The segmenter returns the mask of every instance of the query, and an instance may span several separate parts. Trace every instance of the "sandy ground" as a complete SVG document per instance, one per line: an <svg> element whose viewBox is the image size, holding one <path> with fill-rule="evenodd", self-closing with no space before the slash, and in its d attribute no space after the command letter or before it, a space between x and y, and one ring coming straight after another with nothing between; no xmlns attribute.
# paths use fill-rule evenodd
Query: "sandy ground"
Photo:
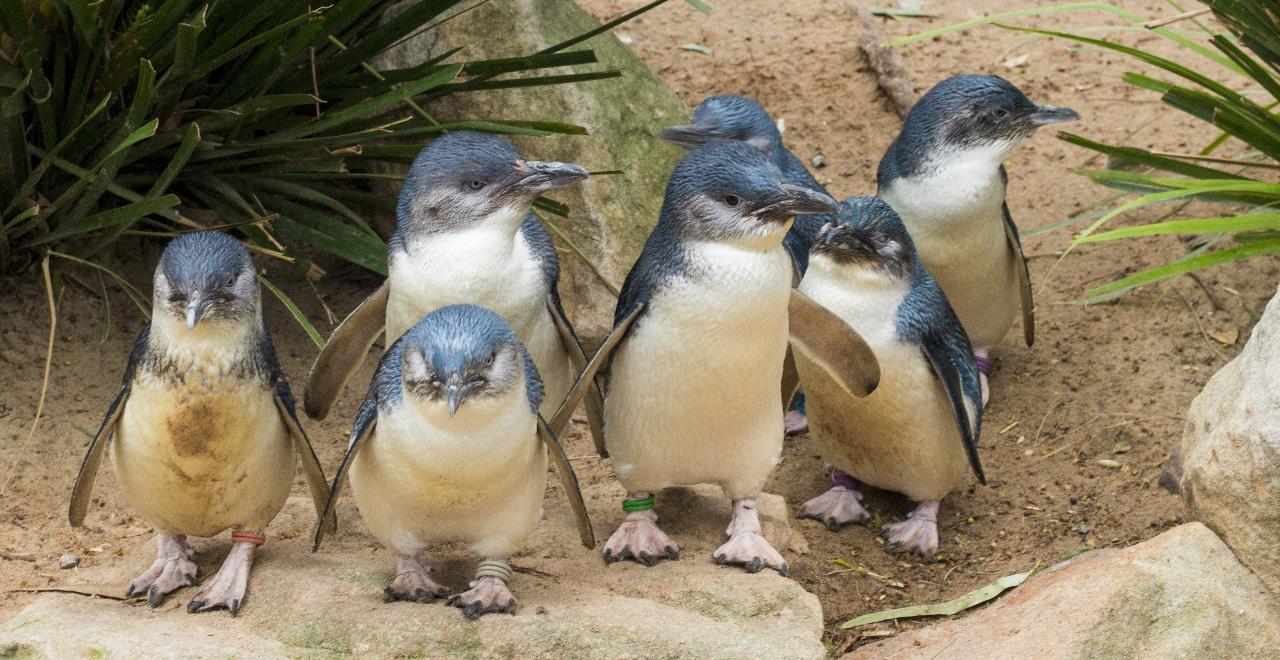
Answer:
<svg viewBox="0 0 1280 660"><path fill-rule="evenodd" d="M1128 545L1150 537L1185 518L1181 502L1157 487L1160 464L1180 431L1186 406L1211 375L1237 352L1275 286L1280 259L1265 259L1205 272L1202 287L1186 277L1153 286L1108 305L1081 306L1084 289L1184 254L1188 245L1176 238L1079 250L1060 260L1073 230L1037 231L1091 207L1110 194L1069 170L1101 164L1090 154L1059 141L1047 130L1021 146L1010 159L1010 207L1022 230L1037 295L1038 341L1033 351L1022 346L1015 330L994 353L993 397L986 411L982 450L990 485L952 494L941 508L941 561L926 565L885 554L876 535L880 524L902 518L911 505L897 494L871 492L864 503L876 516L871 523L831 533L811 520L794 524L803 537L789 552L794 578L823 602L833 652L858 644L861 633L839 631L839 622L868 611L951 598L1010 573L1050 564L1088 548ZM117 388L130 343L144 320L118 292L102 300L94 272L76 270L63 296L45 417L29 441L27 434L39 395L49 318L42 290L32 277L7 281L0 303L0 444L0 618L7 618L32 596L7 590L67 581L57 564L62 552L77 554L87 566L109 561L151 533L145 522L133 516L108 475L99 480L89 527L73 531L65 521L67 497L89 435ZM623 38L693 106L708 95L730 92L754 97L785 123L785 140L803 161L821 152L828 164L816 173L836 197L872 192L875 165L900 126L856 50L857 23L849 4L832 0L802 0L786 3L721 1L710 18L674 1L620 29ZM1134 64L1110 54L991 27L904 47L902 54L919 90L957 72L993 72L1007 77L1038 101L1077 108L1086 121L1069 129L1103 141L1132 140L1173 150L1196 149L1213 137L1161 105L1155 96L1125 87L1118 78ZM796 505L826 489L829 475L806 436L791 439L768 489ZM316 348L274 300L267 300L267 312L286 371L299 389ZM336 314L344 314L377 284L374 277L338 265L318 287ZM356 403L352 395L325 422L308 425L324 466L336 466ZM977 16L971 2L926 0L925 7L942 18L880 22L891 38ZM579 424L569 444L588 492L612 492L610 467L592 457ZM325 314L307 285L274 266L269 272L315 319ZM135 249L124 270L134 283L147 284L158 252L154 246ZM1104 14L1050 16L1039 23L1056 29L1116 24ZM636 4L617 0L587 0L584 5L599 18L615 16ZM1102 32L1136 43L1173 55L1161 39L1138 32ZM1120 3L1149 17L1173 13L1166 3L1149 0ZM1024 7L1027 0L983 2L987 12ZM837 558L868 570L838 572ZM707 46L711 55L680 48L687 43ZM894 625L881 624L871 634L892 634ZM1121 468L1103 467L1098 459L1115 459ZM356 379L367 383L371 364ZM1126 222L1156 217L1137 213Z"/></svg>

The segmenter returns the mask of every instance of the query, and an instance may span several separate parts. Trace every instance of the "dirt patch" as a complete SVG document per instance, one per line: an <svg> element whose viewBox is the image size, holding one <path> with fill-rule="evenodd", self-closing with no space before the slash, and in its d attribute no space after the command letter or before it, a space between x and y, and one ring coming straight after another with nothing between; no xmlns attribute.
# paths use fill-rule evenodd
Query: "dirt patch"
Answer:
<svg viewBox="0 0 1280 660"><path fill-rule="evenodd" d="M881 524L902 518L911 505L899 495L870 492L865 503L876 519L833 534L814 522L797 523L789 555L795 579L822 601L833 651L851 647L858 636L838 630L837 623L867 611L950 598L1001 576L1049 564L1086 549L1132 545L1183 520L1183 506L1157 486L1161 460L1181 431L1185 408L1210 376L1236 353L1275 287L1280 260L1269 258L1207 272L1201 287L1187 277L1148 288L1112 304L1087 307L1077 304L1086 288L1186 253L1187 245L1176 238L1079 250L1059 261L1073 230L1038 232L1110 196L1069 169L1100 164L1099 159L1044 132L1017 148L1010 160L1010 207L1023 232L1037 298L1039 340L1033 351L1021 346L1014 331L995 352L996 369L981 447L990 485L956 493L942 503L940 562L924 565L885 554L876 534ZM33 277L6 282L0 305L0 444L0 550L7 556L32 555L35 562L0 558L0 619L8 618L32 597L6 590L67 582L72 572L57 569L61 553L76 553L87 567L109 563L151 532L124 502L108 469L101 471L86 529L72 530L65 521L67 499L87 441L118 387L128 351L144 319L124 296L112 293L104 306L94 274L85 270L65 288L46 416L29 443L25 439L39 393L47 329L45 296ZM784 139L804 162L820 152L828 164L815 172L836 197L870 193L879 157L899 129L899 120L877 91L856 44L857 18L844 1L797 0L778 10L779 3L722 1L708 18L675 1L621 29L624 36L691 106L711 94L731 92L754 97L785 123ZM1138 67L1116 55L992 28L907 46L901 53L920 90L954 73L981 71L1002 74L1041 102L1074 107L1087 119L1070 129L1102 141L1134 140L1173 149L1195 149L1213 137L1146 94L1120 84L1121 73ZM828 487L828 474L807 436L788 441L782 463L767 488L797 505ZM266 310L284 368L298 390L317 349L267 293ZM568 444L593 509L607 509L620 492L608 465L593 458L581 423ZM337 466L359 398L350 390L325 422L307 424L323 465ZM336 314L346 314L378 283L354 268L337 266L319 286ZM880 22L890 38L969 18L976 14L959 0L932 0L925 7L944 18ZM307 285L272 265L270 275L316 320L325 314ZM127 245L119 253L133 255L123 269L133 282L146 282L159 251ZM1060 29L1113 23L1105 14L1056 15L1039 24ZM615 16L635 4L618 0L586 0L585 6L598 17ZM1176 54L1155 36L1127 32L1116 35L1167 55ZM1125 2L1129 10L1154 16L1172 13L1163 1ZM1026 0L988 2L990 12L1023 7ZM836 558L892 579L837 569ZM352 381L368 383L372 360ZM1240 337L1233 346L1213 340L1234 332ZM707 46L711 55L680 48L687 43ZM615 516L597 522L606 535ZM1121 467L1104 467L1098 459L1115 459ZM311 635L304 625L288 634Z"/></svg>

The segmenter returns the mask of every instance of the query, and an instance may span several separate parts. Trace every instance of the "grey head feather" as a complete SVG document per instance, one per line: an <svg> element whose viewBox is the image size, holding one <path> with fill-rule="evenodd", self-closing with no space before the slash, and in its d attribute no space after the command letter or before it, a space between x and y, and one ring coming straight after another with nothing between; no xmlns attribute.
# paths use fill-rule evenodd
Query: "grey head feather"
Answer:
<svg viewBox="0 0 1280 660"><path fill-rule="evenodd" d="M473 305L450 305L429 313L392 345L382 357L372 383L370 393L381 408L395 407L402 403L408 389L414 390L412 395L432 399L444 396L444 391L454 378L466 397L498 396L523 379L526 399L531 411L537 412L543 398L543 383L530 355L507 322L499 315L487 309ZM406 372L406 364L419 366L425 372L416 376ZM418 377L422 382L410 381Z"/></svg>
<svg viewBox="0 0 1280 660"><path fill-rule="evenodd" d="M965 74L945 79L922 96L909 113L901 132L887 150L879 166L877 174L878 185L884 187L897 178L919 175L930 167L935 150L946 148L966 148L1003 141L1017 141L1029 135L1039 127L1051 123L1079 119L1079 115L1068 109L1037 105L1009 81L994 75Z"/></svg>

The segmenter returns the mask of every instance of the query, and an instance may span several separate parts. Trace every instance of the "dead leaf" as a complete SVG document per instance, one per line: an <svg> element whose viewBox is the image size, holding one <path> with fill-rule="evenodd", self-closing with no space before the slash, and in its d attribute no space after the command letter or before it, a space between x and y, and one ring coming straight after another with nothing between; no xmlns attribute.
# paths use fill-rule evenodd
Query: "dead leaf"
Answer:
<svg viewBox="0 0 1280 660"><path fill-rule="evenodd" d="M1024 54L1009 58L1002 62L1002 66L1008 69L1013 69L1023 67L1027 65L1029 61L1029 54L1024 53Z"/></svg>
<svg viewBox="0 0 1280 660"><path fill-rule="evenodd" d="M1236 344L1239 338L1239 332L1237 328L1233 326L1222 331L1210 330L1206 333L1212 338L1225 346L1232 346Z"/></svg>

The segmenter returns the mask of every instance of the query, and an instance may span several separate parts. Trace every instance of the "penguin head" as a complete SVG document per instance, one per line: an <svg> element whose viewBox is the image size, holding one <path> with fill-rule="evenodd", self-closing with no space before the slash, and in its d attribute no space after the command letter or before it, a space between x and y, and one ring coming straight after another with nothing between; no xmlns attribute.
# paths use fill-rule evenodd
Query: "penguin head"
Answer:
<svg viewBox="0 0 1280 660"><path fill-rule="evenodd" d="M533 387L525 386L531 405L535 410L542 400L540 379L515 333L502 317L492 311L472 305L453 305L438 309L425 317L397 341L402 385L407 396L434 411L453 417L463 410L482 407L485 403L503 400L521 381L522 374Z"/></svg>
<svg viewBox="0 0 1280 660"><path fill-rule="evenodd" d="M190 332L200 326L233 322L256 317L259 309L259 288L253 263L247 250L239 241L224 233L213 231L201 231L181 235L166 246L154 275L153 313L170 315L182 321Z"/></svg>
<svg viewBox="0 0 1280 660"><path fill-rule="evenodd" d="M534 199L547 190L586 179L589 175L584 168L569 163L525 161L510 142L498 136L470 131L454 131L436 138L419 153L406 176L397 207L397 230L408 228L429 231L466 228L494 217L513 219L516 225L525 218Z"/></svg>
<svg viewBox="0 0 1280 660"><path fill-rule="evenodd" d="M689 151L674 169L668 184L663 206L663 217L674 224L683 238L718 240L773 238L780 242L790 227L794 215L829 213L838 209L837 203L824 193L785 183L782 172L764 153L741 141L713 140Z"/></svg>
<svg viewBox="0 0 1280 660"><path fill-rule="evenodd" d="M1080 115L1072 109L1036 104L1010 82L996 75L956 75L939 83L927 92L910 111L903 128L903 135L915 134L915 138L928 137L933 144L953 149L993 147L1003 156L1019 141L1043 125L1080 120Z"/></svg>
<svg viewBox="0 0 1280 660"><path fill-rule="evenodd" d="M853 197L842 202L836 218L821 229L811 250L811 259L815 261L826 260L837 267L870 271L895 280L910 279L915 270L918 260L914 245L903 222L894 210L884 201L875 197Z"/></svg>
<svg viewBox="0 0 1280 660"><path fill-rule="evenodd" d="M692 148L714 139L721 139L743 141L760 150L771 158L776 158L782 147L781 135L775 122L759 104L747 98L734 95L721 95L707 98L695 109L692 124L666 128L660 134L661 138L687 148Z"/></svg>

